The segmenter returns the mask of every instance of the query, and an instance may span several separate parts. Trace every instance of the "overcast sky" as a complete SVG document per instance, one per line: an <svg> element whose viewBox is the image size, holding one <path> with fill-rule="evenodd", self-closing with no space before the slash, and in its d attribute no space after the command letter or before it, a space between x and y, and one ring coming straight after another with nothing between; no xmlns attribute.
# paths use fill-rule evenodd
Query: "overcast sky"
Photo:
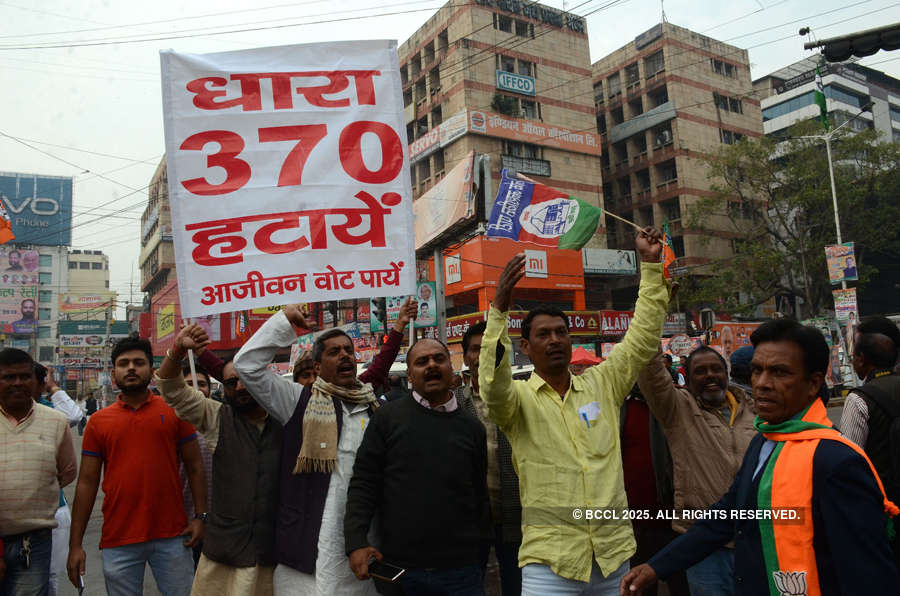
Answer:
<svg viewBox="0 0 900 596"><path fill-rule="evenodd" d="M110 287L119 291L122 305L132 297L130 283L134 280L133 301L140 303L139 241L141 212L147 201L146 187L164 150L158 52L162 49L199 53L308 42L396 37L402 43L443 4L435 1L309 0L294 2L257 0L255 9L238 0L155 0L151 2L96 0L0 0L0 114L0 171L75 176L73 249L100 249L110 256ZM664 5L668 21L748 49L754 79L809 55L796 31L803 25L811 26L820 39L900 21L900 3L887 0L825 0L813 3L796 0L757 0L713 1L670 0ZM633 40L635 36L660 21L661 11L658 0L549 0L541 3L587 16L592 62ZM879 53L861 62L900 78L900 53ZM207 33L238 29L258 29L215 36ZM28 46L52 43L67 47L34 49ZM137 43L114 43L122 39L154 39ZM6 137L19 137L34 149Z"/></svg>

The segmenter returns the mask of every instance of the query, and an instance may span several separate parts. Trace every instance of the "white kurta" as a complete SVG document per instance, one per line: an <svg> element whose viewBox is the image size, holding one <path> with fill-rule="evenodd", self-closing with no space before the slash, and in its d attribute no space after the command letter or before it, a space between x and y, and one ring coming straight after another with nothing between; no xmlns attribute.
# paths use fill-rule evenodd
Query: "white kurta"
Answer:
<svg viewBox="0 0 900 596"><path fill-rule="evenodd" d="M344 405L337 461L329 485L318 542L318 552L315 575L303 573L281 564L277 565L274 575L275 596L368 596L377 594L372 580L359 581L351 571L345 549L343 525L348 489L356 454L369 419L368 408L359 404L351 411ZM294 413L303 387L274 373L267 368L277 348L289 346L296 340L296 333L282 311L271 317L241 349L233 362L242 382L261 405L279 422L286 424ZM297 437L285 437L285 441L297 440Z"/></svg>

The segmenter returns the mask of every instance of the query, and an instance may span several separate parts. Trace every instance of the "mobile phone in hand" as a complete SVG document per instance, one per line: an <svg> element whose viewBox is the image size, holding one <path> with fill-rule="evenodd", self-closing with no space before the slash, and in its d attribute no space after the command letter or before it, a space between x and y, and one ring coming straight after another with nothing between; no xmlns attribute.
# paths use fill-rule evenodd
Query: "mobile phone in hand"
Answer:
<svg viewBox="0 0 900 596"><path fill-rule="evenodd" d="M376 559L373 557L369 559L368 568L368 572L370 576L389 582L394 582L405 573L405 569Z"/></svg>

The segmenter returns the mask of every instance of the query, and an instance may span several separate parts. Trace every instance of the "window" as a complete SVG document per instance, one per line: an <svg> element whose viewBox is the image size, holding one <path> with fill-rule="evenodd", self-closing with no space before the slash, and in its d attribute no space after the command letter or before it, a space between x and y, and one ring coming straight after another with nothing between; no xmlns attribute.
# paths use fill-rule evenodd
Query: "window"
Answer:
<svg viewBox="0 0 900 596"><path fill-rule="evenodd" d="M681 220L680 200L677 197L671 200L663 202L661 205L665 219L671 222Z"/></svg>
<svg viewBox="0 0 900 596"><path fill-rule="evenodd" d="M511 18L506 16L500 15L494 12L493 17L493 24L494 28L507 33L512 33L513 29L513 22Z"/></svg>
<svg viewBox="0 0 900 596"><path fill-rule="evenodd" d="M46 362L52 361L54 359L55 349L53 346L39 346L39 360Z"/></svg>
<svg viewBox="0 0 900 596"><path fill-rule="evenodd" d="M516 70L516 62L515 58L510 57L506 56L500 56L500 70L507 72L514 73Z"/></svg>
<svg viewBox="0 0 900 596"><path fill-rule="evenodd" d="M93 262L95 263L91 263L91 269L94 270L103 270L103 263L99 262Z"/></svg>
<svg viewBox="0 0 900 596"><path fill-rule="evenodd" d="M90 263L85 261L86 262L79 262L79 269L82 270L89 270L90 268Z"/></svg>
<svg viewBox="0 0 900 596"><path fill-rule="evenodd" d="M109 280L105 280L105 286L108 290L109 286Z"/></svg>
<svg viewBox="0 0 900 596"><path fill-rule="evenodd" d="M522 157L530 159L540 159L540 147L532 144L512 141L505 141L505 150L506 154L517 157Z"/></svg>
<svg viewBox="0 0 900 596"><path fill-rule="evenodd" d="M713 99L715 104L719 110L723 110L728 111L728 98L717 93L718 92L713 92Z"/></svg>
<svg viewBox="0 0 900 596"><path fill-rule="evenodd" d="M634 84L639 82L639 75L638 64L634 63L625 67L625 76L627 83L629 87Z"/></svg>
<svg viewBox="0 0 900 596"><path fill-rule="evenodd" d="M607 130L606 120L604 114L599 114L597 117L597 128L598 134L606 134ZM605 156L605 151L604 154Z"/></svg>
<svg viewBox="0 0 900 596"><path fill-rule="evenodd" d="M69 261L69 269L77 269L78 266L78 262L76 261Z"/></svg>
<svg viewBox="0 0 900 596"><path fill-rule="evenodd" d="M39 303L47 303L52 302L52 292L49 290L39 290Z"/></svg>
<svg viewBox="0 0 900 596"><path fill-rule="evenodd" d="M42 339L51 338L51 328L48 326L38 326L38 338Z"/></svg>
<svg viewBox="0 0 900 596"><path fill-rule="evenodd" d="M732 78L736 78L737 74L737 67L726 62L724 66L725 70L725 76Z"/></svg>
<svg viewBox="0 0 900 596"><path fill-rule="evenodd" d="M649 79L649 78L665 69L664 56L663 51L661 50L645 58L644 63L645 77Z"/></svg>
<svg viewBox="0 0 900 596"><path fill-rule="evenodd" d="M671 238L673 243L672 247L675 254L676 258L681 258L685 256L684 240L683 236L676 236Z"/></svg>
<svg viewBox="0 0 900 596"><path fill-rule="evenodd" d="M600 104L604 103L605 99L603 92L603 85L602 81L598 81L593 85L594 91L594 97L595 103L600 103Z"/></svg>
<svg viewBox="0 0 900 596"><path fill-rule="evenodd" d="M528 119L535 119L537 115L536 104L534 101L526 100L521 100L521 117Z"/></svg>
<svg viewBox="0 0 900 596"><path fill-rule="evenodd" d="M518 74L528 76L533 76L533 63L519 59L518 62Z"/></svg>
<svg viewBox="0 0 900 596"><path fill-rule="evenodd" d="M741 134L726 130L720 128L720 134L721 142L729 145L738 143L743 137Z"/></svg>
<svg viewBox="0 0 900 596"><path fill-rule="evenodd" d="M608 96L611 98L621 93L621 87L620 78L618 72L607 79Z"/></svg>
<svg viewBox="0 0 900 596"><path fill-rule="evenodd" d="M39 267L52 267L52 255L39 255Z"/></svg>
<svg viewBox="0 0 900 596"><path fill-rule="evenodd" d="M51 273L47 272L39 272L39 284L43 285L52 283L52 277Z"/></svg>
<svg viewBox="0 0 900 596"><path fill-rule="evenodd" d="M742 114L742 103L740 99L736 98L729 98L729 109L733 112Z"/></svg>
<svg viewBox="0 0 900 596"><path fill-rule="evenodd" d="M717 74L724 75L724 62L710 58L710 62L711 66L713 72Z"/></svg>
<svg viewBox="0 0 900 596"><path fill-rule="evenodd" d="M38 319L44 321L49 321L52 316L52 310L49 308L38 308Z"/></svg>
<svg viewBox="0 0 900 596"><path fill-rule="evenodd" d="M900 108L891 107L889 109L891 121L892 120L896 122L900 122Z"/></svg>
<svg viewBox="0 0 900 596"><path fill-rule="evenodd" d="M523 21L515 20L515 35L523 37L534 37L533 29L533 25L527 22Z"/></svg>

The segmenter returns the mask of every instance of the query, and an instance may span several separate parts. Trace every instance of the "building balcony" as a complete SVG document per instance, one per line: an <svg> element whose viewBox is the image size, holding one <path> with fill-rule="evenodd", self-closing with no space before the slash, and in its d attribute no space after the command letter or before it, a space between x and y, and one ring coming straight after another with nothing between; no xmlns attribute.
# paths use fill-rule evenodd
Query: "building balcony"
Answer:
<svg viewBox="0 0 900 596"><path fill-rule="evenodd" d="M675 189L678 183L678 178L673 178L668 180L663 181L657 184L657 192L664 192Z"/></svg>
<svg viewBox="0 0 900 596"><path fill-rule="evenodd" d="M543 176L547 177L551 176L551 161L532 158L527 158L503 154L501 158L502 167L511 170L521 173Z"/></svg>
<svg viewBox="0 0 900 596"><path fill-rule="evenodd" d="M617 143L676 118L676 111L674 102L671 100L636 117L616 125L611 128L609 134L611 143Z"/></svg>
<svg viewBox="0 0 900 596"><path fill-rule="evenodd" d="M638 207L642 207L652 203L652 193L650 188L648 187L637 192L636 197L636 204Z"/></svg>

